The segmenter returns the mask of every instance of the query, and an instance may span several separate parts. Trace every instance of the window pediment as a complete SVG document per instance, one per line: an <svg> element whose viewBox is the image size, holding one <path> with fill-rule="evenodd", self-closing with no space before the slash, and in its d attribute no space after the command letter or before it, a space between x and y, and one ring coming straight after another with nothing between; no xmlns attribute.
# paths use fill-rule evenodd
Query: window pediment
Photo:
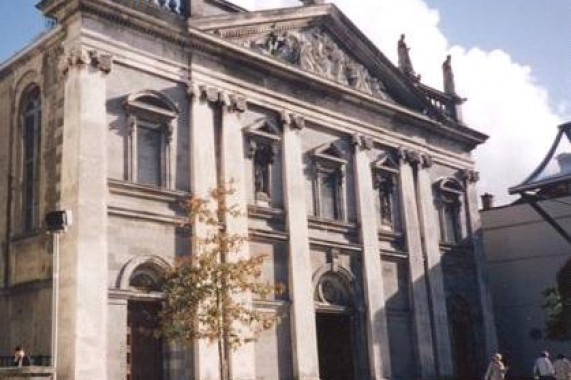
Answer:
<svg viewBox="0 0 571 380"><path fill-rule="evenodd" d="M260 138L269 142L276 142L281 140L281 135L282 131L277 122L273 119L268 117L264 117L257 120L249 126L244 128L244 133L250 137Z"/></svg>
<svg viewBox="0 0 571 380"><path fill-rule="evenodd" d="M314 159L320 163L324 163L329 165L338 166L343 166L347 164L347 155L340 145L340 141L336 141L332 143L328 143L314 149L311 153Z"/></svg>
<svg viewBox="0 0 571 380"><path fill-rule="evenodd" d="M151 90L144 91L134 94L128 96L125 102L125 106L129 112L143 113L146 117L157 118L163 118L169 120L174 119L180 112L176 104L165 95L159 92Z"/></svg>
<svg viewBox="0 0 571 380"><path fill-rule="evenodd" d="M371 164L373 170L377 171L386 172L394 174L399 174L399 165L397 160L391 154L387 153L382 153L378 158L378 159Z"/></svg>
<svg viewBox="0 0 571 380"><path fill-rule="evenodd" d="M457 202L459 198L463 195L464 189L461 183L457 180L450 177L446 177L439 180L435 183L436 190L437 190L443 202L448 203Z"/></svg>

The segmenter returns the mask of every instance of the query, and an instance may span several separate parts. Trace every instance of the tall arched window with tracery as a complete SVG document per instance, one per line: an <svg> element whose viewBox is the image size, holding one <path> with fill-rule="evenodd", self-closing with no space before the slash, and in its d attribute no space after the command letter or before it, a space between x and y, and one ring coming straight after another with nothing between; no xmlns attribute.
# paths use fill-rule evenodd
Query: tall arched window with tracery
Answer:
<svg viewBox="0 0 571 380"><path fill-rule="evenodd" d="M19 117L21 132L21 166L20 170L21 188L21 225L23 234L27 234L32 232L37 229L39 221L39 172L41 125L41 93L39 87L35 85L32 85L27 88L22 97L20 105L20 113Z"/></svg>

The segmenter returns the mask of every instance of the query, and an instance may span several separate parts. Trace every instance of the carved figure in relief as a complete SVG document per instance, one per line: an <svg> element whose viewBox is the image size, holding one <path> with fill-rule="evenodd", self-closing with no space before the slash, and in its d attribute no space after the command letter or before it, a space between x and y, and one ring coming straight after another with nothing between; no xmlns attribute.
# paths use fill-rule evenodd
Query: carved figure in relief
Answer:
<svg viewBox="0 0 571 380"><path fill-rule="evenodd" d="M268 35L251 41L245 41L243 45L271 55L292 64L299 65L302 69L319 75L383 99L389 99L384 84L377 78L372 76L366 67L349 57L321 27L316 27L303 31L287 31L279 36L274 25Z"/></svg>

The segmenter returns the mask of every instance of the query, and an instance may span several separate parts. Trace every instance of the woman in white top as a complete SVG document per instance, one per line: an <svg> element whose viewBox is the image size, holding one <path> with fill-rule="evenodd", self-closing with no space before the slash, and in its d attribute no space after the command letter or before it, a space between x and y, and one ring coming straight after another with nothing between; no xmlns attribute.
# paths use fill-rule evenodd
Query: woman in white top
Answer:
<svg viewBox="0 0 571 380"><path fill-rule="evenodd" d="M502 355L498 353L494 354L488 367L485 375L484 380L504 380L508 368L503 364L502 359Z"/></svg>

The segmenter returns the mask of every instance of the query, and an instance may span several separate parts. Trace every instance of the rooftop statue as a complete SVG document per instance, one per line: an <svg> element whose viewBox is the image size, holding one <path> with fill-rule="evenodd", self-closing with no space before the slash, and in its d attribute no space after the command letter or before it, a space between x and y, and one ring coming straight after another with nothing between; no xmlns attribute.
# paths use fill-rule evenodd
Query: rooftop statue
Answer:
<svg viewBox="0 0 571 380"><path fill-rule="evenodd" d="M447 55L446 60L442 63L444 90L445 93L451 95L456 95L454 77L454 75L451 64L451 55Z"/></svg>
<svg viewBox="0 0 571 380"><path fill-rule="evenodd" d="M401 36L398 42L398 66L401 71L412 79L416 81L420 81L420 76L415 73L409 53L410 48L407 45L405 41L405 34L401 34Z"/></svg>

